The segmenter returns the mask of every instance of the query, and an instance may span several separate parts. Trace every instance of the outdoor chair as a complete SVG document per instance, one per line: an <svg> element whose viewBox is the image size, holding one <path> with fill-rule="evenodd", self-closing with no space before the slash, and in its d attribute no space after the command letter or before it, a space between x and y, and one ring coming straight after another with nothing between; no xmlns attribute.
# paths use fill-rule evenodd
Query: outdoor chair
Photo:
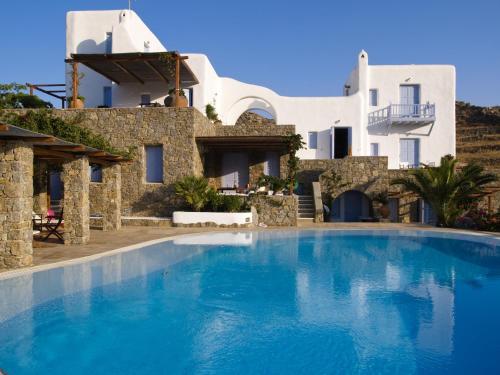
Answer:
<svg viewBox="0 0 500 375"><path fill-rule="evenodd" d="M53 235L55 236L60 240L64 242L63 233L63 231L59 230L60 227L63 221L63 212L62 210L57 218L56 219L58 220L51 220L44 223L42 223L42 229L46 229L48 233L42 239L42 241L46 241L49 237Z"/></svg>

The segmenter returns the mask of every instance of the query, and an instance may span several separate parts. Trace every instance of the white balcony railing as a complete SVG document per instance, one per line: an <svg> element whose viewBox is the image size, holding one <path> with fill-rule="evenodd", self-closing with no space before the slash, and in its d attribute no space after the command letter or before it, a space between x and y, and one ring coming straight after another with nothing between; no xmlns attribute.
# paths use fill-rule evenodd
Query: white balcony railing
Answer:
<svg viewBox="0 0 500 375"><path fill-rule="evenodd" d="M368 114L368 125L401 124L405 123L416 124L422 124L422 125L431 123L435 121L435 104L428 104L392 104L387 107L375 111Z"/></svg>

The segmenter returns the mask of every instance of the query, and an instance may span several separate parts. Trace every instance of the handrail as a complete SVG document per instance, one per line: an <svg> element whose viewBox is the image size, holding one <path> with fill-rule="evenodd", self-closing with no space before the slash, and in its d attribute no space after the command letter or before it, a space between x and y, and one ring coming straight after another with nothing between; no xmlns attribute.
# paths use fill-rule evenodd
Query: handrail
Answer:
<svg viewBox="0 0 500 375"><path fill-rule="evenodd" d="M435 104L393 104L375 111L368 114L368 125L376 125L382 123L391 122L394 120L409 120L407 121L423 119L433 120L435 117Z"/></svg>

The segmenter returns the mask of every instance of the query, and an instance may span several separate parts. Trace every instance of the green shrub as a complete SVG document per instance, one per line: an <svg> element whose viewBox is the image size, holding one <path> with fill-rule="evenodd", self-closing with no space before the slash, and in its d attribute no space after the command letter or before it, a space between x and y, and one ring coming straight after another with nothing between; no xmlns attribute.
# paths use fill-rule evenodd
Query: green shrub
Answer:
<svg viewBox="0 0 500 375"><path fill-rule="evenodd" d="M182 198L188 206L192 209L197 212L201 211L202 208L204 208L208 201L209 193L210 189L208 185L208 181L204 177L188 176L175 183L175 187L176 195Z"/></svg>
<svg viewBox="0 0 500 375"><path fill-rule="evenodd" d="M232 195L224 195L223 198L223 202L224 212L238 212L242 210L244 206L244 203L242 198L238 196Z"/></svg>
<svg viewBox="0 0 500 375"><path fill-rule="evenodd" d="M217 212L223 209L224 203L224 196L218 193L215 189L211 188L208 192L207 197L207 202L205 208L205 210L210 211Z"/></svg>

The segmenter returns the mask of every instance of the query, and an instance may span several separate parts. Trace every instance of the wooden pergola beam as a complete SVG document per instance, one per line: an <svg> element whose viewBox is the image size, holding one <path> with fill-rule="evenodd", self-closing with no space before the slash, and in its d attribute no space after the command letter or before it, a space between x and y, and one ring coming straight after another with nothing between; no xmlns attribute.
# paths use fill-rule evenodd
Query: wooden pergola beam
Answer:
<svg viewBox="0 0 500 375"><path fill-rule="evenodd" d="M55 158L68 159L75 159L76 155L70 153L58 151L56 150L44 148L39 146L35 146L34 149L34 155L37 156L43 156Z"/></svg>
<svg viewBox="0 0 500 375"><path fill-rule="evenodd" d="M88 62L81 62L83 63L89 67L111 81L116 83L116 84L120 85L120 82L118 81L114 78L102 72L98 69L93 66Z"/></svg>
<svg viewBox="0 0 500 375"><path fill-rule="evenodd" d="M125 73L129 75L139 82L139 83L144 84L144 81L140 78L134 73L125 67L124 67L122 63L115 61L111 60L113 64L123 71Z"/></svg>
<svg viewBox="0 0 500 375"><path fill-rule="evenodd" d="M144 60L145 64L153 70L164 82L168 84L170 82L167 77L165 77L163 73L153 65L150 61L146 60Z"/></svg>

